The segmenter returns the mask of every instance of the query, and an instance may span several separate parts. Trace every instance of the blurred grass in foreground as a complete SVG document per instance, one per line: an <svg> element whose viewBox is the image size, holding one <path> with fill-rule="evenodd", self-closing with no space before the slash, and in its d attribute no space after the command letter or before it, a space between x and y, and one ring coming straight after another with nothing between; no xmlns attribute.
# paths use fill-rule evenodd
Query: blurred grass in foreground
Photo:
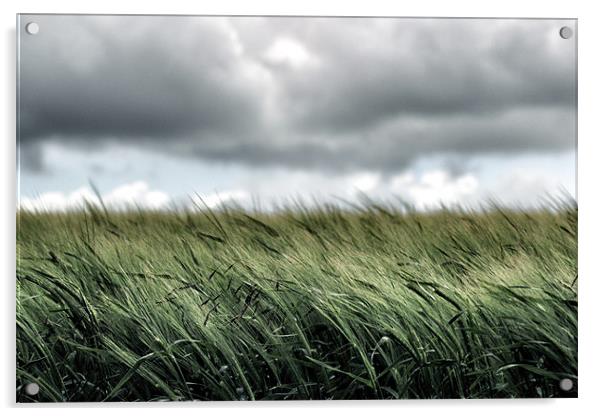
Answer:
<svg viewBox="0 0 602 416"><path fill-rule="evenodd" d="M572 202L534 211L515 211L492 207L484 212L445 210L429 213L405 212L370 203L346 211L331 206L289 209L270 214L252 213L232 208L195 212L110 212L90 206L78 213L17 213L17 401L91 401L439 398L550 397L576 396L576 387L567 394L559 389L559 379L569 378L577 382L577 206ZM41 385L38 396L26 396L23 386L31 381Z"/></svg>

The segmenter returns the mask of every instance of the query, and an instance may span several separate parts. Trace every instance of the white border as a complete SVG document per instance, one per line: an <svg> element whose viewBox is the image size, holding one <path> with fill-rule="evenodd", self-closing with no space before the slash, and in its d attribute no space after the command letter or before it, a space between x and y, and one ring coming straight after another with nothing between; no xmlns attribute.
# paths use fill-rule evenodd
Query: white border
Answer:
<svg viewBox="0 0 602 416"><path fill-rule="evenodd" d="M212 2L173 0L152 3L148 1L109 0L86 2L71 0L36 1L32 0L1 2L2 42L3 52L0 66L3 96L0 102L1 125L4 129L1 152L2 198L0 263L3 267L1 309L5 334L1 342L3 369L0 379L1 404L12 412L16 410L14 403L15 345L15 286L14 282L15 252L15 18L16 13L74 13L197 14L367 15L398 16L503 17L579 18L579 156L578 173L580 238L579 243L580 302L579 309L579 400L518 400L366 402L225 403L143 405L131 404L48 406L17 406L24 413L42 412L46 415L79 414L86 408L86 413L101 414L109 410L118 413L141 411L147 414L162 414L166 412L223 413L235 412L247 415L324 413L344 411L353 414L362 414L374 410L384 415L414 412L422 414L469 415L506 415L510 413L536 412L548 415L589 414L595 410L602 380L600 320L602 284L602 265L600 237L602 181L600 143L601 108L597 104L602 94L600 79L602 72L599 43L602 38L602 15L596 7L596 2L552 1L501 0L494 3L474 0L435 1L424 0L412 2L391 1L297 0L288 2L273 0L224 0Z"/></svg>

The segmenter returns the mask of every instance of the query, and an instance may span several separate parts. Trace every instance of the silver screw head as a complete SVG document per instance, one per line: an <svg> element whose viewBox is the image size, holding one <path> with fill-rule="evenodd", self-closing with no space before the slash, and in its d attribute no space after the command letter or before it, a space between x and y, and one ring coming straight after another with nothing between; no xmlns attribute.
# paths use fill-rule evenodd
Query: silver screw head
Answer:
<svg viewBox="0 0 602 416"><path fill-rule="evenodd" d="M571 38L573 34L573 30L569 27L567 26L565 26L561 28L559 32L561 38L566 39L567 39Z"/></svg>
<svg viewBox="0 0 602 416"><path fill-rule="evenodd" d="M560 386L561 390L565 391L569 391L572 390L573 386L573 382L571 379L565 378L561 380L560 381Z"/></svg>
<svg viewBox="0 0 602 416"><path fill-rule="evenodd" d="M34 22L29 22L25 27L26 32L31 35L35 35L39 33L39 26L38 24Z"/></svg>
<svg viewBox="0 0 602 416"><path fill-rule="evenodd" d="M32 396L36 395L38 394L40 389L38 384L36 383L30 383L26 384L24 389L26 394Z"/></svg>

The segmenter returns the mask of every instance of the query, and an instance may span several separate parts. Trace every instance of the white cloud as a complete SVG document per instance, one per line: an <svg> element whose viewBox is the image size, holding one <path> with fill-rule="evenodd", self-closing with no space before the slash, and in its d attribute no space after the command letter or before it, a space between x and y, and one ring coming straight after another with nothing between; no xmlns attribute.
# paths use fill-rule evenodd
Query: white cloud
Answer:
<svg viewBox="0 0 602 416"><path fill-rule="evenodd" d="M393 177L391 181L391 186L395 189L402 189L410 185L416 181L415 175L413 173L409 172L405 172L400 174Z"/></svg>
<svg viewBox="0 0 602 416"><path fill-rule="evenodd" d="M531 207L545 201L546 195L558 195L562 188L574 196L574 189L566 173L553 171L547 164L532 162L530 167L526 161L510 169L507 165L495 165L495 174L484 175L479 167L458 175L437 166L424 166L400 171L392 176L376 171L362 171L343 174L328 174L323 172L282 169L250 169L224 175L218 190L212 192L207 189L211 184L195 181L179 189L171 187L164 181L161 189L170 189L170 193L151 188L147 182L137 181L123 184L101 195L105 205L112 209L125 209L135 207L146 209L168 209L176 206L181 209L218 208L222 205L236 204L248 209L260 209L269 211L281 206L299 202L309 206L326 203L346 205L343 201L354 203L361 202L364 194L375 201L395 203L398 197L420 210L438 209L442 205L448 206L459 205L476 208L492 199L505 205ZM86 201L98 205L98 199L90 187L84 186L69 192L46 192L34 197L24 194L20 201L20 208L28 210L62 211L82 208ZM187 189L199 189L199 193L188 193Z"/></svg>
<svg viewBox="0 0 602 416"><path fill-rule="evenodd" d="M301 67L315 62L315 57L312 56L303 44L291 38L278 38L268 49L265 54L265 58L270 62L277 64L286 64L292 67Z"/></svg>
<svg viewBox="0 0 602 416"><path fill-rule="evenodd" d="M476 177L471 174L467 174L457 177L452 177L449 172L441 170L426 171L419 179L411 173L406 172L394 177L391 181L391 191L398 194L406 195L408 200L418 209L425 209L436 208L442 204L446 206L462 203L469 200L476 195L479 187L479 183Z"/></svg>
<svg viewBox="0 0 602 416"><path fill-rule="evenodd" d="M132 183L123 185L116 188L107 194L103 196L103 200L107 206L118 208L138 207L152 209L159 209L164 207L169 203L170 199L168 195L160 191L150 190L148 184L143 181L138 181Z"/></svg>
<svg viewBox="0 0 602 416"><path fill-rule="evenodd" d="M27 210L34 211L42 210L43 211L62 211L84 206L86 201L95 201L96 199L94 194L88 187L83 187L69 193L55 192L47 192L33 198L27 197L20 198L20 208Z"/></svg>
<svg viewBox="0 0 602 416"><path fill-rule="evenodd" d="M545 170L538 168L530 168L521 167L512 170L498 177L497 181L485 195L499 201L509 201L512 206L532 206L547 202L549 197L565 197L567 194L576 197L575 180L565 173L557 171Z"/></svg>
<svg viewBox="0 0 602 416"><path fill-rule="evenodd" d="M215 208L231 202L247 204L251 202L251 194L246 191L237 189L200 195L196 194L185 200L175 199L166 193L158 190L153 190L145 181L137 181L121 185L106 193L102 194L102 201L107 208L117 210L124 210L138 208L151 210L171 208L177 205L181 208L192 209L205 208L203 207ZM99 199L90 187L85 186L68 193L60 192L45 192L36 197L20 197L20 208L29 211L69 211L81 209L88 204L100 206Z"/></svg>
<svg viewBox="0 0 602 416"><path fill-rule="evenodd" d="M138 181L131 183L122 185L101 196L106 207L112 209L124 209L138 207L145 209L157 209L166 208L170 201L170 197L166 193L156 190L151 190L148 184L143 181ZM45 192L36 197L23 197L19 199L20 208L25 210L34 211L67 211L81 209L88 203L97 206L101 205L99 199L90 187L85 186L69 193L57 192Z"/></svg>
<svg viewBox="0 0 602 416"><path fill-rule="evenodd" d="M236 203L242 203L250 201L250 195L248 192L241 190L230 190L232 191L215 192L214 194L202 195L195 194L192 198L193 205L201 209L207 206L210 208L215 208L225 204L233 202Z"/></svg>
<svg viewBox="0 0 602 416"><path fill-rule="evenodd" d="M386 176L379 172L366 171L335 175L330 175L320 172L288 171L284 170L268 175L264 172L249 172L240 183L240 188L245 190L263 204L262 208L269 209L274 206L289 203L293 201L311 205L324 202L339 203L343 200L354 203L360 201L365 195L376 201L387 201L394 202L394 198L399 197L421 210L437 208L441 205L464 204L478 200L481 185L475 174L471 173L455 176L446 170L428 169L420 174L412 170L403 171L393 176ZM244 206L253 200L249 198L242 202Z"/></svg>
<svg viewBox="0 0 602 416"><path fill-rule="evenodd" d="M351 175L349 182L352 188L365 193L375 189L379 184L381 177L379 173L369 172L360 173Z"/></svg>

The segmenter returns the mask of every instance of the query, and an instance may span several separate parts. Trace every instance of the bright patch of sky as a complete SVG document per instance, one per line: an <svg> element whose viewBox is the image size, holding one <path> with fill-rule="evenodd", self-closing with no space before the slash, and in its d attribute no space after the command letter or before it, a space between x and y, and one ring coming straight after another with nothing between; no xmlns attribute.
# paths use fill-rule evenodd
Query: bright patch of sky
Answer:
<svg viewBox="0 0 602 416"><path fill-rule="evenodd" d="M44 153L49 171L39 173L23 170L20 175L22 208L58 210L81 207L84 200L93 202L97 199L89 183L93 183L102 195L105 203L114 208L137 206L145 208L160 208L201 205L200 197L211 208L223 203L235 202L250 208L260 206L265 209L296 200L311 204L316 202L359 201L366 195L374 199L391 202L397 197L421 209L437 208L440 204L451 205L458 204L475 207L480 203L492 199L509 206L534 206L550 195L568 194L576 197L574 159L574 152L539 154L522 154L518 156L485 156L463 157L460 162L451 155L420 158L412 165L397 172L384 174L377 171L354 171L349 173L329 174L319 170L305 170L285 168L250 166L203 161L196 158L180 158L128 146L112 145L92 152L59 144L47 144Z"/></svg>

